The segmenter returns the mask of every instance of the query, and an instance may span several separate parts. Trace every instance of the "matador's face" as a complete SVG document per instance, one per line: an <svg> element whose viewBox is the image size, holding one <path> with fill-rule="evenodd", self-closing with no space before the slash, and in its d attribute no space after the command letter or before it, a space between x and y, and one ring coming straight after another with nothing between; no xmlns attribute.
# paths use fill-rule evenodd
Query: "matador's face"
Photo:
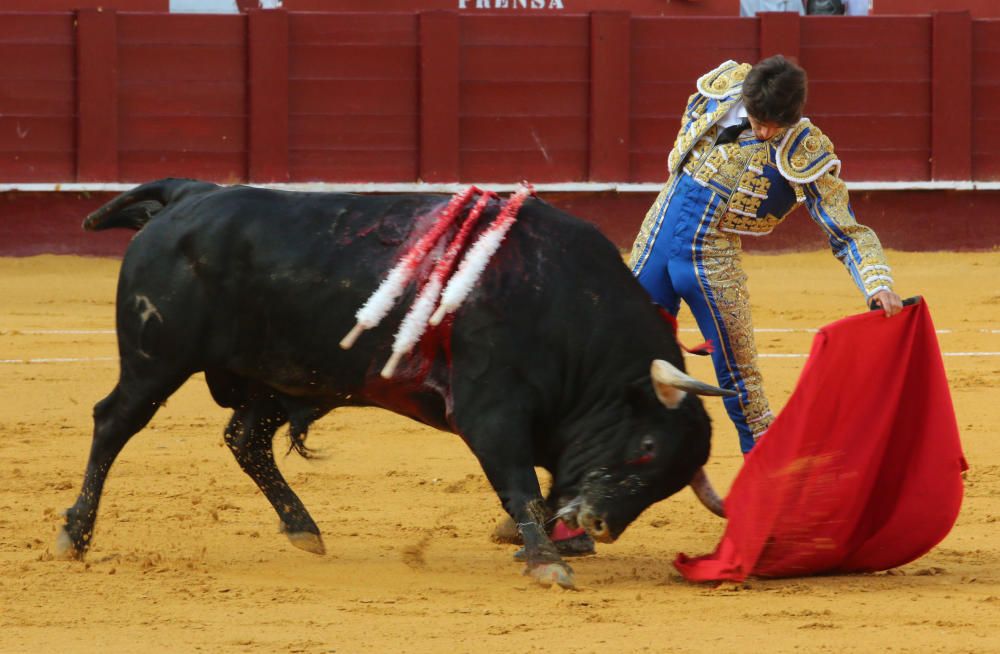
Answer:
<svg viewBox="0 0 1000 654"><path fill-rule="evenodd" d="M748 115L752 131L757 139L764 141L769 140L787 127L777 123L760 121L750 115Z"/></svg>

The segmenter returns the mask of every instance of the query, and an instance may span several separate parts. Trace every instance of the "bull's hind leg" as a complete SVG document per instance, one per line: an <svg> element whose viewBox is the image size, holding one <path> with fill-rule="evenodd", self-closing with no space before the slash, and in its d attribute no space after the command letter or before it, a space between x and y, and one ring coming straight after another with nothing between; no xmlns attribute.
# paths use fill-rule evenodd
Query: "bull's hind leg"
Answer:
<svg viewBox="0 0 1000 654"><path fill-rule="evenodd" d="M94 406L94 434L81 491L74 505L65 511L66 521L57 537L56 550L57 555L64 558L82 558L90 544L102 491L109 471L118 454L131 437L147 424L163 401L179 387L184 379L177 379L174 383L152 386L148 377L144 383L123 377L111 393Z"/></svg>
<svg viewBox="0 0 1000 654"><path fill-rule="evenodd" d="M253 480L271 503L280 518L282 530L296 547L315 554L325 554L325 548L318 528L299 498L289 486L277 467L273 453L273 438L277 430L288 418L285 408L273 397L263 397L250 400L247 404L236 409L225 431L225 440L240 466Z"/></svg>

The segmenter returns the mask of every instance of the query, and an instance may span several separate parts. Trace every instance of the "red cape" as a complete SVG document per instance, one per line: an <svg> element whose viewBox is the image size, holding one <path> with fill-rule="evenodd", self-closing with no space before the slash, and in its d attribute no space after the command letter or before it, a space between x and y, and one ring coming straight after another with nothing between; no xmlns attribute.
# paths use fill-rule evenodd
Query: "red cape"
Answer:
<svg viewBox="0 0 1000 654"><path fill-rule="evenodd" d="M787 405L746 460L724 503L729 523L715 553L691 559L680 553L674 565L690 581L743 580L750 575L772 577L883 570L902 565L923 555L945 537L957 519L963 492L961 473L967 468L961 449L956 421L933 324L925 302L919 301L888 320L880 310L849 317L822 328L815 337L807 363Z"/></svg>

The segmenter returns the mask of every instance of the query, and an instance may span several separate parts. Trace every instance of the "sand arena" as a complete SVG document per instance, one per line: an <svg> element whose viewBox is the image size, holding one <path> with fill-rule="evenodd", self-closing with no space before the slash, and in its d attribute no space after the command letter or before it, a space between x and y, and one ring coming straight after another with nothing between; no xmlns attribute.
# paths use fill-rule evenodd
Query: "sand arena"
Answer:
<svg viewBox="0 0 1000 654"><path fill-rule="evenodd" d="M91 406L113 388L117 374L113 313L118 260L61 256L0 259L0 645L1 652L194 652L574 652L998 652L1000 642L1000 253L889 253L900 294L925 296L935 320L969 465L963 510L952 533L930 554L900 569L878 574L752 581L713 588L684 583L669 563L677 552L703 554L713 548L724 527L686 491L651 508L613 545L598 546L598 556L573 560L579 591L543 590L521 575L511 547L494 544L487 537L503 512L474 459L460 439L377 409L340 409L314 425L308 442L326 457L316 461L279 456L279 465L322 529L329 554L319 557L293 548L277 530L277 517L250 479L241 472L221 439L228 412L213 404L201 375L191 379L126 447L109 475L91 551L84 563L53 560L51 553L61 511L75 501L91 438ZM825 252L746 257L765 382L773 405L779 409L793 388L815 328L862 309L857 292L841 266ZM718 401L707 400L717 430L708 470L720 491L726 491L741 462L735 435ZM708 361L688 360L693 374L713 382ZM682 340L700 342L699 335L685 330ZM689 315L681 314L681 328L694 327ZM275 450L287 447L281 432Z"/></svg>

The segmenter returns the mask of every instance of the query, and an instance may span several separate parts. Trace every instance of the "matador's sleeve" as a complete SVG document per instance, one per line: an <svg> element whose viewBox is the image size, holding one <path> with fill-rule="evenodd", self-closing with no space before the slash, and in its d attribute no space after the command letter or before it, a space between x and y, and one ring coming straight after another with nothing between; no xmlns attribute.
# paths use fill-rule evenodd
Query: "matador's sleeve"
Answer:
<svg viewBox="0 0 1000 654"><path fill-rule="evenodd" d="M779 169L785 178L799 187L798 193L804 197L806 208L827 237L834 255L843 263L867 300L879 291L892 289L891 271L879 240L874 231L858 222L851 207L846 184L839 178L840 162L835 155L829 138L804 118L796 127L791 128L779 147L778 158Z"/></svg>

